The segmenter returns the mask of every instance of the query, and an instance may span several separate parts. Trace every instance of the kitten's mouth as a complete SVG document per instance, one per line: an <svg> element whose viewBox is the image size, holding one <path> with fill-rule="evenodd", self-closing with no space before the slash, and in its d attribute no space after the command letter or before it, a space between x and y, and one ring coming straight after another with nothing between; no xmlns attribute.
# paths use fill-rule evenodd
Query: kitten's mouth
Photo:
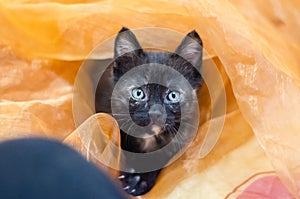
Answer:
<svg viewBox="0 0 300 199"><path fill-rule="evenodd" d="M151 124L148 126L148 130L146 130L146 131L142 136L142 138L149 138L155 136L155 137L158 136L159 136L159 135L162 131L163 127L156 124Z"/></svg>
<svg viewBox="0 0 300 199"><path fill-rule="evenodd" d="M157 135L156 136L160 134L162 127L161 127L157 125L153 124L152 126L151 124L151 131L155 134L153 135Z"/></svg>

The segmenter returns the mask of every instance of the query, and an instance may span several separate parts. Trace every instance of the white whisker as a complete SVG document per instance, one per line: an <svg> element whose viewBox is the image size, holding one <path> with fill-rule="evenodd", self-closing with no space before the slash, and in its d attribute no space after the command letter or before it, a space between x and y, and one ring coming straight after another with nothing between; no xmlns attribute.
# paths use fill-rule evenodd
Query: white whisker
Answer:
<svg viewBox="0 0 300 199"><path fill-rule="evenodd" d="M122 175L117 178L119 179L124 179L125 177L125 175Z"/></svg>

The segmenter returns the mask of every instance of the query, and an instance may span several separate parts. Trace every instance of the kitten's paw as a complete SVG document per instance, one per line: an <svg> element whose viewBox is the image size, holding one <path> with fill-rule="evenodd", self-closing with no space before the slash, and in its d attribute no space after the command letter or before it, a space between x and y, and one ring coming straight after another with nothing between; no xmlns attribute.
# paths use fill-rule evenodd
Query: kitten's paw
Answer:
<svg viewBox="0 0 300 199"><path fill-rule="evenodd" d="M148 192L154 185L156 181L156 176L155 174L147 173L133 173L121 172L119 178L122 183L123 187L123 188L126 192L134 196L136 196L144 194Z"/></svg>

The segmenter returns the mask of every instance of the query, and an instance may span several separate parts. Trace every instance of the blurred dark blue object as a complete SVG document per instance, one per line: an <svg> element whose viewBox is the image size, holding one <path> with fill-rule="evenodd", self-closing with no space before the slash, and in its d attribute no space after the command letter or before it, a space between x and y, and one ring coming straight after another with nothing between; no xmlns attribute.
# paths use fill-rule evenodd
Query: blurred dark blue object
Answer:
<svg viewBox="0 0 300 199"><path fill-rule="evenodd" d="M125 199L125 195L120 190L104 173L95 166L87 161L79 154L72 149L56 141L43 139L33 138L35 139L24 139L7 141L0 144L0 198L3 199L75 199Z"/></svg>

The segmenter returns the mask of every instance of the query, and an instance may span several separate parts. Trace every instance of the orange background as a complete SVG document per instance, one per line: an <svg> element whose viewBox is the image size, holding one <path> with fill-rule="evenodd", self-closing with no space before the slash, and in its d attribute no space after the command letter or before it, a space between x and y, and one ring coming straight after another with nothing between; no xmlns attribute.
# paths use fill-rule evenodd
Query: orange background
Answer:
<svg viewBox="0 0 300 199"><path fill-rule="evenodd" d="M198 137L188 151L179 160L163 171L156 187L142 198L199 198L224 198L241 183L250 176L256 173L274 170L288 190L296 197L299 192L300 156L299 142L300 120L300 2L291 0L239 1L179 0L173 1L151 0L62 1L0 0L0 7L0 128L0 139L4 140L22 137L43 136L63 141L77 131L71 114L74 79L83 59L99 44L116 34L123 25L130 28L157 27L169 28L185 34L195 28L202 37L206 50L213 56L224 82L227 98L227 106L226 119L220 140L210 154L201 160L198 156L203 136L211 121L219 118L211 118L209 107L215 104L210 104L208 91L204 86L198 95L202 98L200 106L202 117ZM110 58L112 53L107 51L97 58ZM87 149L83 155L88 156L86 151L93 149ZM109 134L110 130L104 132Z"/></svg>

